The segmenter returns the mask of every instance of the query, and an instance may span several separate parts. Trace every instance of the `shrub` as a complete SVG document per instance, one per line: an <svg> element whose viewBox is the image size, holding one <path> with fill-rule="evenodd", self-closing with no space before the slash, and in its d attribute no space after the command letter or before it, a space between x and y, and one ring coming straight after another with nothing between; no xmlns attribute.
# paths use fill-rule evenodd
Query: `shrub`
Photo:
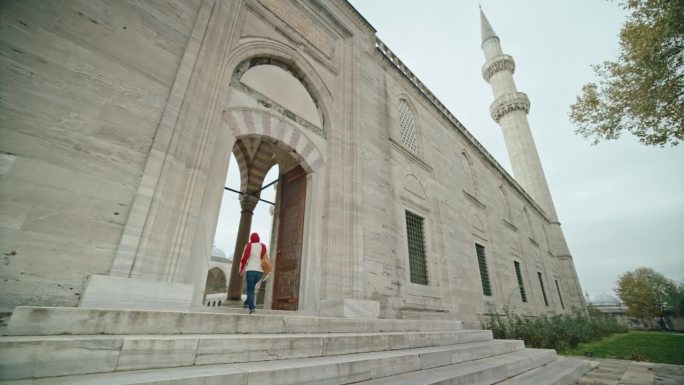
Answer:
<svg viewBox="0 0 684 385"><path fill-rule="evenodd" d="M581 342L593 341L612 334L626 332L627 328L619 324L615 318L590 310L589 315L582 313L542 316L522 316L516 313L509 307L504 307L503 313L493 312L488 313L482 322L482 328L491 330L495 339L522 339L528 347L555 349L561 351L571 348L575 348Z"/></svg>

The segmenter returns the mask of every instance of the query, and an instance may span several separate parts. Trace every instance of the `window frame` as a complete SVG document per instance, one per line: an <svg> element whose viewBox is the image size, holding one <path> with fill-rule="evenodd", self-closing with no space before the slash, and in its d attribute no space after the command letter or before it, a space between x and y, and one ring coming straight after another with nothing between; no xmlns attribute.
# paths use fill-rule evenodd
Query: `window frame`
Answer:
<svg viewBox="0 0 684 385"><path fill-rule="evenodd" d="M420 156L421 152L421 146L419 138L419 125L416 110L406 95L399 95L399 101L396 108L397 113L398 141L402 146L414 155ZM414 148L404 140L404 127L402 124L402 106L406 105L406 112L410 114L411 119L413 126L408 128L412 129Z"/></svg>
<svg viewBox="0 0 684 385"><path fill-rule="evenodd" d="M430 286L430 280L427 244L425 217L405 207L404 212L404 220L406 240L405 245L407 253L408 267L407 271L408 275L408 280L412 285ZM412 262L412 247L411 240L416 237L411 236L410 231L409 220L411 216L420 220L420 238L422 250L422 261ZM424 282L414 282L414 274L413 265L420 264L422 262L424 274ZM416 274L420 274L422 272L416 272Z"/></svg>
<svg viewBox="0 0 684 385"><path fill-rule="evenodd" d="M486 251L485 246L479 243L475 242L476 257L478 264L478 268L481 282L482 292L483 295L489 297L493 297L493 293L489 271L487 264ZM486 284L483 278L484 276L486 279ZM479 251L482 250L481 256ZM484 266L484 272L482 267Z"/></svg>
<svg viewBox="0 0 684 385"><path fill-rule="evenodd" d="M545 306L548 307L549 305L549 303L547 295L545 291L545 287L543 281L543 277L542 272L538 271L537 272L537 273L544 302Z"/></svg>
<svg viewBox="0 0 684 385"><path fill-rule="evenodd" d="M558 279L554 279L561 306L562 310L565 310L564 302L562 297Z"/></svg>
<svg viewBox="0 0 684 385"><path fill-rule="evenodd" d="M521 299L522 303L528 303L527 293L526 293L524 285L524 279L522 273L522 266L520 262L516 260L514 260L514 267L518 284L518 287L521 295Z"/></svg>

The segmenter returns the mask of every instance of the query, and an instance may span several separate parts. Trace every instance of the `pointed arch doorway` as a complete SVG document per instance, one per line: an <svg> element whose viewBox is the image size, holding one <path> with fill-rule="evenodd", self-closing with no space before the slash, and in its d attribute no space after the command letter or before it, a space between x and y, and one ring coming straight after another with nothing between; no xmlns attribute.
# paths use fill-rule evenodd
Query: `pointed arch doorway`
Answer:
<svg viewBox="0 0 684 385"><path fill-rule="evenodd" d="M266 286L261 289L266 295L263 302L265 308L280 310L300 310L302 291L302 274L304 270L307 233L307 206L311 197L308 188L315 169L311 168L309 161L313 159L315 164L320 163L317 151L298 151L296 147L270 135L255 133L250 133L235 139L233 152L240 176L240 186L239 190L240 196L240 223L235 242L235 261L230 275L228 299L235 300L242 294L242 279L239 275L239 260L252 228L252 216L257 206L274 203L271 240L268 246L274 267L271 278L266 281ZM261 198L261 191L273 184L265 180L267 172L276 165L279 173L277 181L275 202L270 202ZM262 242L268 242L268 236L262 235ZM310 144L303 148L313 148Z"/></svg>

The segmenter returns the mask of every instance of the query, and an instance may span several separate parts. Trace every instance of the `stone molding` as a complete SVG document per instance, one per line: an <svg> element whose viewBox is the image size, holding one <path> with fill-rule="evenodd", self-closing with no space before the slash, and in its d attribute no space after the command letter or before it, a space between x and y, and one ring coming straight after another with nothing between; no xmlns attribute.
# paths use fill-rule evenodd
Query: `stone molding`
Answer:
<svg viewBox="0 0 684 385"><path fill-rule="evenodd" d="M426 172L431 173L433 172L433 168L414 153L410 150L406 148L403 144L399 143L390 137L390 143L396 150L402 154L407 158L418 165L426 171Z"/></svg>
<svg viewBox="0 0 684 385"><path fill-rule="evenodd" d="M518 229L513 223L506 219L503 219L503 223L506 224L504 225L513 231L516 232L518 232Z"/></svg>
<svg viewBox="0 0 684 385"><path fill-rule="evenodd" d="M293 2L276 0L258 0L291 27L295 31L323 52L329 57L331 57L334 49L334 39L326 33L315 20Z"/></svg>
<svg viewBox="0 0 684 385"><path fill-rule="evenodd" d="M469 201L473 204L476 209L482 210L486 209L486 205L485 205L475 196L465 190L462 190L462 191L464 195L467 199Z"/></svg>
<svg viewBox="0 0 684 385"><path fill-rule="evenodd" d="M493 120L498 123L501 118L508 113L514 111L523 111L527 114L530 108L530 103L529 99L525 93L517 92L516 93L503 95L495 100L490 107L490 114Z"/></svg>
<svg viewBox="0 0 684 385"><path fill-rule="evenodd" d="M490 78L496 73L507 70L513 74L515 70L515 63L513 59L510 55L505 54L501 54L496 56L489 60L483 65L482 70L482 75L485 81L489 82Z"/></svg>

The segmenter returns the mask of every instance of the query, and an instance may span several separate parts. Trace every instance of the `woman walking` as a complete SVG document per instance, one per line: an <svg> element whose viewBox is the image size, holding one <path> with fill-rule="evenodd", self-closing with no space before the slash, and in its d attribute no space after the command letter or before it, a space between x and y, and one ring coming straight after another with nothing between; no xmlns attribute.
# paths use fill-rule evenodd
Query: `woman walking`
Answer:
<svg viewBox="0 0 684 385"><path fill-rule="evenodd" d="M247 286L247 298L246 303L249 308L249 314L253 314L255 311L255 288L257 283L262 277L264 273L262 266L262 261L264 258L268 259L267 250L266 246L261 242L258 233L252 233L250 237L250 242L246 244L244 250L240 263L240 276L246 276Z"/></svg>

